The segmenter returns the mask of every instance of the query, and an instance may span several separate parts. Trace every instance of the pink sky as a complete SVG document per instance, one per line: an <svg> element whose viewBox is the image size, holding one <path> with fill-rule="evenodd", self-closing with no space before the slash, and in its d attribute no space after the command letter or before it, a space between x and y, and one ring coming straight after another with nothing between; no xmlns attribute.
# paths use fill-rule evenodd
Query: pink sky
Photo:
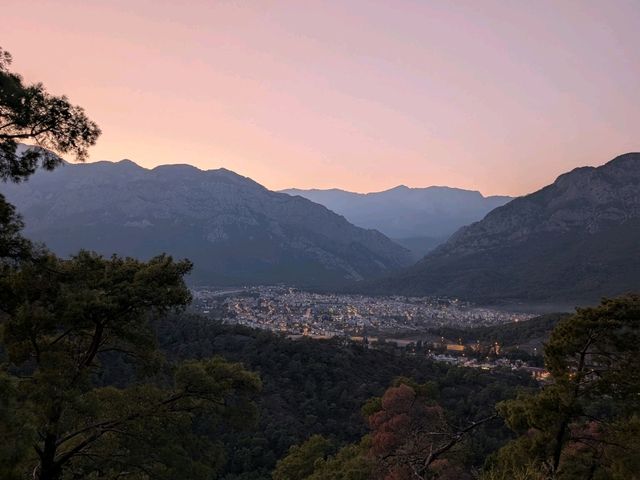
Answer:
<svg viewBox="0 0 640 480"><path fill-rule="evenodd" d="M105 132L91 152L91 160L130 159L146 167L169 163L189 163L204 169L224 167L250 177L272 189L337 187L362 192L382 190L400 184L411 186L446 185L480 190L485 194L525 194L551 182L559 174L578 166L602 164L620 153L640 150L640 50L637 46L640 4L637 0L492 1L360 0L315 1L221 0L198 1L158 0L2 0L0 46L14 54L14 69L30 81L42 81L52 93L68 95L73 102L82 105Z"/></svg>

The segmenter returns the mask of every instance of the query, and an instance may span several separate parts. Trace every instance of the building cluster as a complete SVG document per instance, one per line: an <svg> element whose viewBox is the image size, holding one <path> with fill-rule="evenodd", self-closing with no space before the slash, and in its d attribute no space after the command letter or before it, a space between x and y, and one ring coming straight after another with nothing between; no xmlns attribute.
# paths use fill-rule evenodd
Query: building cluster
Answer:
<svg viewBox="0 0 640 480"><path fill-rule="evenodd" d="M322 339L339 337L347 341L362 343L371 348L403 349L410 354L426 355L434 360L460 366L488 370L496 368L508 368L527 371L536 378L544 380L546 373L543 369L529 366L526 362L503 357L500 346L496 343L485 345L478 343L466 345L432 335L429 330L440 327L469 328L496 325L526 320L534 315L480 307L454 299L427 297L406 297L398 296L376 297L357 295L315 293L282 286L259 286L232 289L200 288L193 290L193 305L198 313L213 316L227 323L262 329L283 334L294 340L307 337Z"/></svg>
<svg viewBox="0 0 640 480"><path fill-rule="evenodd" d="M532 315L479 307L454 299L427 297L405 297L399 296L377 297L357 295L327 294L308 292L292 288L277 286L263 286L229 290L208 288L194 289L194 305L199 312L206 314L215 312L218 317L227 322L289 334L327 337L340 336L358 336L382 334L401 334L405 336L443 326L465 328L500 324L528 319Z"/></svg>
<svg viewBox="0 0 640 480"><path fill-rule="evenodd" d="M427 356L437 361L468 368L475 368L485 370L492 370L498 368L507 368L516 371L523 371L529 374L535 379L542 382L549 380L550 374L545 368L533 366L524 361L517 359L516 360L504 357L490 358L483 359L471 358L465 356L432 353Z"/></svg>

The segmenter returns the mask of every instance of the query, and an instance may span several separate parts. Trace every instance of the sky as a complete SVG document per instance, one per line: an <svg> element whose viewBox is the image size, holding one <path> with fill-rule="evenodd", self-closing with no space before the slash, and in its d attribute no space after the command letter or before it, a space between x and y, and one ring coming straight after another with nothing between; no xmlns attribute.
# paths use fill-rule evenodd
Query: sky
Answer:
<svg viewBox="0 0 640 480"><path fill-rule="evenodd" d="M553 181L558 175L581 165L600 165L622 153L640 150L640 50L638 46L639 0L475 0L439 1L417 0L206 0L2 0L0 45L14 55L13 69L30 82L42 82L52 94L65 94L99 124L104 133L92 149L90 161L130 159L145 167L184 162L205 169L224 167L250 177L269 188L339 188L361 192L379 191L401 184L413 187L445 185L478 190L485 194L525 195Z"/></svg>

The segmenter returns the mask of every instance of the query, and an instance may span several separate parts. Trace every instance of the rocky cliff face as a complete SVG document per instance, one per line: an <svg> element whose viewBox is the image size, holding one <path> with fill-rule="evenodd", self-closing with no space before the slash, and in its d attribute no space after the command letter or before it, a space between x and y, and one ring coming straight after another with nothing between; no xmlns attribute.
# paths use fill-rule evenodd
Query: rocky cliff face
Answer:
<svg viewBox="0 0 640 480"><path fill-rule="evenodd" d="M479 300L568 300L597 300L599 296L640 289L640 153L630 153L619 157L598 168L589 167L579 168L561 176L552 184L532 194L518 198L492 211L482 220L461 229L417 265L376 287L406 292L448 294Z"/></svg>
<svg viewBox="0 0 640 480"><path fill-rule="evenodd" d="M640 218L640 154L630 153L616 158L602 167L582 167L562 175L552 184L533 194L518 198L505 205L490 212L485 219L459 230L442 249L441 253L451 254L478 251L495 247L505 242L516 242L541 233L567 233L575 230L593 234L607 228L613 223L620 224L633 219Z"/></svg>
<svg viewBox="0 0 640 480"><path fill-rule="evenodd" d="M116 163L104 162L82 165L66 165L52 172L39 172L26 183L18 185L1 185L0 189L25 217L27 235L44 242L59 254L68 255L82 248L93 249L106 254L113 252L145 258L164 251L179 257L188 257L196 264L192 279L194 283L226 284L288 282L303 285L319 285L368 278L408 265L410 261L409 253L378 232L355 227L342 217L308 200L270 191L253 181L225 169L202 171L187 165L161 166L149 171L127 160Z"/></svg>

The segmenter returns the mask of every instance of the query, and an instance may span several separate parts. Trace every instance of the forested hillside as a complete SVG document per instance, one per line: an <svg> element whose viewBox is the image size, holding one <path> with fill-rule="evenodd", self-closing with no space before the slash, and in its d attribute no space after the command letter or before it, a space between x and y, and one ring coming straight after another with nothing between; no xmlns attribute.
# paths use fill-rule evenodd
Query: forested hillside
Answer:
<svg viewBox="0 0 640 480"><path fill-rule="evenodd" d="M185 315L162 320L157 328L161 347L173 361L191 358L203 358L220 355L233 362L241 362L246 368L259 374L264 388L257 401L260 417L258 426L243 433L225 435L229 458L223 479L267 479L277 460L284 456L290 446L305 441L311 434L320 434L330 439L336 447L357 440L367 431L367 425L360 410L369 399L381 395L397 377L405 377L428 383L434 396L453 418L462 422L490 414L496 401L514 397L518 388L536 389L536 383L527 375L508 371L478 374L475 370L450 367L424 358L369 349L350 342L305 339L294 341L281 338L267 332L223 325L201 317ZM497 420L487 425L472 438L465 453L468 465L481 466L486 456L511 437L501 420Z"/></svg>
<svg viewBox="0 0 640 480"><path fill-rule="evenodd" d="M467 329L448 327L443 327L436 329L432 329L431 333L451 339L458 339L465 343L479 341L485 343L490 343L497 342L501 345L506 346L515 346L528 343L534 341L541 343L547 340L557 323L571 314L559 313L557 314L549 314L536 317L529 320L493 326L485 326Z"/></svg>

